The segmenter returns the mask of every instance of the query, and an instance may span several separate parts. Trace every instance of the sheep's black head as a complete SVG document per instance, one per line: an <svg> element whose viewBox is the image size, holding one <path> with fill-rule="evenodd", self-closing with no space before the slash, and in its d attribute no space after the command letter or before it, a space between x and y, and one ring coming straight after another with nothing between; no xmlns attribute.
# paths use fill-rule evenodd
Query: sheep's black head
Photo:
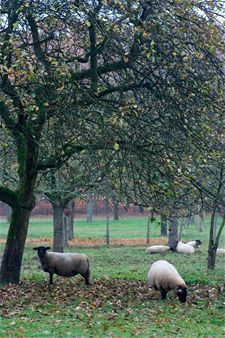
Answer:
<svg viewBox="0 0 225 338"><path fill-rule="evenodd" d="M201 245L202 243L202 241L198 239L196 240L195 240L197 245Z"/></svg>
<svg viewBox="0 0 225 338"><path fill-rule="evenodd" d="M187 298L187 288L184 286L179 286L176 293L177 293L177 295L181 303L182 301L182 303L186 302Z"/></svg>
<svg viewBox="0 0 225 338"><path fill-rule="evenodd" d="M40 247L34 247L33 250L39 251L37 252L39 257L40 258L44 258L47 250L51 249L50 247L38 246Z"/></svg>

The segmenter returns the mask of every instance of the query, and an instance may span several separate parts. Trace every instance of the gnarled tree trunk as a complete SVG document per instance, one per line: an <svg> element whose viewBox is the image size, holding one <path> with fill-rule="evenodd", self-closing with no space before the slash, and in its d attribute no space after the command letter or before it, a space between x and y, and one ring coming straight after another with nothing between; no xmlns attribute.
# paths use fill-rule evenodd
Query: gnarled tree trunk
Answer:
<svg viewBox="0 0 225 338"><path fill-rule="evenodd" d="M35 204L35 199L33 193L36 180L36 175L28 175L26 171L25 174L21 180L19 185L20 189L19 192L14 192L10 190L6 189L0 190L0 195L5 194L4 202L8 203L11 207L12 211L9 229L3 257L1 266L0 281L2 283L9 283L18 284L20 279L20 274L22 262L23 255L27 233L29 221L30 214ZM29 162L30 165L34 162Z"/></svg>
<svg viewBox="0 0 225 338"><path fill-rule="evenodd" d="M12 215L6 243L1 268L1 275L0 279L2 283L9 283L18 284L20 279L20 274L25 243L27 234L29 219L31 210L24 207L19 207L18 205L12 208Z"/></svg>
<svg viewBox="0 0 225 338"><path fill-rule="evenodd" d="M1 266L0 279L0 283L9 283L18 284L20 279L20 274L22 263L23 255L27 233L30 215L31 211L35 205L34 193L37 176L38 143L31 137L27 134L27 140L18 137L18 148L17 153L19 182L17 192L6 188L0 188L0 194L1 200L8 204L11 207L12 211L9 229Z"/></svg>

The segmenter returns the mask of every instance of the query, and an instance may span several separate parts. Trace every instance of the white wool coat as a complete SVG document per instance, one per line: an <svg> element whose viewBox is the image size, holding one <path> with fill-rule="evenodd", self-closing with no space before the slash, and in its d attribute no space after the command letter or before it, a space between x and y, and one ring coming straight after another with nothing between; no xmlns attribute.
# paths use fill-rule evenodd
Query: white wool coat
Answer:
<svg viewBox="0 0 225 338"><path fill-rule="evenodd" d="M170 248L168 247L170 246L158 245L155 245L151 246L146 249L146 253L152 254L157 253L164 253L168 252Z"/></svg>
<svg viewBox="0 0 225 338"><path fill-rule="evenodd" d="M164 260L160 260L158 261L157 261L152 264L148 273L148 281L151 287L153 287L159 291L161 287L162 288L166 291L173 290L175 287L180 286L186 286L185 282L179 274L175 267L171 264L168 262Z"/></svg>
<svg viewBox="0 0 225 338"><path fill-rule="evenodd" d="M177 245L176 250L179 253L190 254L195 252L195 250L193 246L186 244L181 241L179 241Z"/></svg>

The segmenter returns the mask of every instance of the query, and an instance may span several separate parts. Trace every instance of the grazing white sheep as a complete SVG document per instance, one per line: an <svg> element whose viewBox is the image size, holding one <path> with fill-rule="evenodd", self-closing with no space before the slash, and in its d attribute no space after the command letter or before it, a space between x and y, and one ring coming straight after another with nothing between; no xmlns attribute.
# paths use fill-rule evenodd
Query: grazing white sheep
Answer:
<svg viewBox="0 0 225 338"><path fill-rule="evenodd" d="M177 245L176 250L179 253L190 254L195 252L195 250L193 246L186 244L181 241L179 241Z"/></svg>
<svg viewBox="0 0 225 338"><path fill-rule="evenodd" d="M152 264L148 273L148 280L150 287L154 288L159 291L160 291L162 300L167 299L167 295L168 291L173 290L178 297L181 302L186 302L187 294L187 287L184 281L177 271L175 267L171 264L165 260L159 260Z"/></svg>
<svg viewBox="0 0 225 338"><path fill-rule="evenodd" d="M56 274L60 276L69 277L74 276L80 274L85 280L86 285L89 285L90 270L89 265L89 259L87 255L79 253L68 253L48 252L47 250L52 249L49 247L40 246L38 247L34 247L33 250L36 250L42 266L43 271L49 273L50 279L49 283L53 285L53 274Z"/></svg>
<svg viewBox="0 0 225 338"><path fill-rule="evenodd" d="M154 245L152 246L151 246L146 249L146 253L153 254L158 254L156 253L162 254L167 252L171 249L170 248L169 246L159 245Z"/></svg>
<svg viewBox="0 0 225 338"><path fill-rule="evenodd" d="M200 240L193 240L195 241L190 241L186 243L186 244L191 246L195 248L196 249L198 249L202 243L202 241Z"/></svg>
<svg viewBox="0 0 225 338"><path fill-rule="evenodd" d="M223 248L217 248L216 253L217 255L221 254L225 254L225 249Z"/></svg>

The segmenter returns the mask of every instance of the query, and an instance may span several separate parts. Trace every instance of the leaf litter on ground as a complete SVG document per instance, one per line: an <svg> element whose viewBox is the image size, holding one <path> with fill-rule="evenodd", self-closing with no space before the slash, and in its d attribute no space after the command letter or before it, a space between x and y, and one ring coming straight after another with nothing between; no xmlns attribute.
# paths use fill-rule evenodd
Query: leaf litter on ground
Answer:
<svg viewBox="0 0 225 338"><path fill-rule="evenodd" d="M119 309L127 309L128 313L135 304L139 304L159 300L159 292L150 289L147 282L139 281L133 281L117 279L106 278L99 280L92 280L91 285L87 287L83 285L83 280L77 278L76 282L70 279L63 278L57 279L54 285L48 285L46 281L39 283L24 281L17 285L10 284L1 288L0 293L0 308L2 317L13 317L28 309L44 314L56 313L58 306L64 306L65 308L69 305L73 305L76 311L83 310L88 314L97 309L104 311L110 308L116 311ZM197 307L204 303L204 307L208 307L215 306L215 302L225 291L224 285L213 286L197 284L188 286L189 292L188 301L192 306ZM169 305L172 308L177 306L178 300L175 300L172 291L169 294Z"/></svg>

